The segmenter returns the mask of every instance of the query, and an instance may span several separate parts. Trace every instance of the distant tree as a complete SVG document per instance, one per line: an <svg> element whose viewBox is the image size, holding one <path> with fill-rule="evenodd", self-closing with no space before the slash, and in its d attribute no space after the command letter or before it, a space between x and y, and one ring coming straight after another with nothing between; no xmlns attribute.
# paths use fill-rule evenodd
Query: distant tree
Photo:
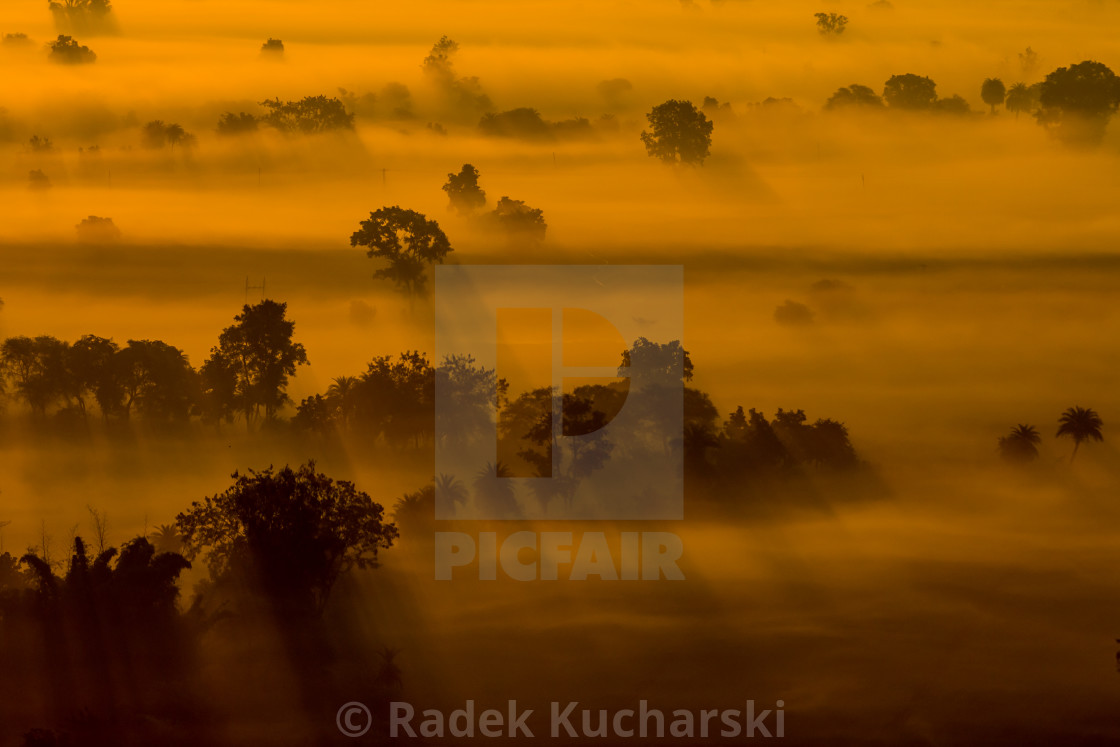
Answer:
<svg viewBox="0 0 1120 747"><path fill-rule="evenodd" d="M854 107L864 107L872 109L882 109L884 105L883 99L874 92L871 88L857 84L853 84L847 87L841 87L829 98L825 105L825 110L836 110Z"/></svg>
<svg viewBox="0 0 1120 747"><path fill-rule="evenodd" d="M269 112L260 120L266 124L288 134L315 134L335 130L344 130L353 129L354 114L348 112L340 99L321 95L306 97L299 101L280 102L279 98L260 102Z"/></svg>
<svg viewBox="0 0 1120 747"><path fill-rule="evenodd" d="M1040 123L1056 125L1059 136L1071 140L1099 141L1103 136L1107 123L1120 104L1120 79L1104 64L1093 61L1084 61L1066 68L1062 67L1047 75L1041 86L1040 101L1044 110L1040 117Z"/></svg>
<svg viewBox="0 0 1120 747"><path fill-rule="evenodd" d="M7 47L11 47L15 48L32 46L35 43L28 37L26 33L19 32L13 33L6 33L0 41L0 45Z"/></svg>
<svg viewBox="0 0 1120 747"><path fill-rule="evenodd" d="M1008 435L1000 437L998 443L1000 455L1004 460L1011 462L1027 462L1035 460L1039 456L1037 446L1041 441L1041 437L1037 430L1031 425L1020 424L1011 430Z"/></svg>
<svg viewBox="0 0 1120 747"><path fill-rule="evenodd" d="M68 380L69 372L67 364L69 344L50 336L29 337L21 336L6 339L0 346L0 373L16 396L25 401L33 413L41 417L45 416L48 408L66 396L72 390Z"/></svg>
<svg viewBox="0 0 1120 747"><path fill-rule="evenodd" d="M119 229L114 223L112 218L95 216L91 215L85 218L75 226L79 241L91 243L106 243L116 241L122 237Z"/></svg>
<svg viewBox="0 0 1120 747"><path fill-rule="evenodd" d="M270 38L261 46L261 52L262 56L274 59L278 59L282 58L285 50L282 40Z"/></svg>
<svg viewBox="0 0 1120 747"><path fill-rule="evenodd" d="M71 394L84 418L87 412L87 398L92 397L105 419L119 410L121 394L116 368L116 357L120 349L112 340L91 335L84 335L71 345L67 352L68 383Z"/></svg>
<svg viewBox="0 0 1120 747"><path fill-rule="evenodd" d="M449 196L449 206L464 215L471 213L483 207L486 202L485 191L478 186L479 172L472 164L464 164L458 174L448 173L448 182L441 187Z"/></svg>
<svg viewBox="0 0 1120 747"><path fill-rule="evenodd" d="M808 325L812 323L814 319L814 314L812 310L804 304L788 299L775 309L773 316L775 321L782 325L793 326L799 326Z"/></svg>
<svg viewBox="0 0 1120 747"><path fill-rule="evenodd" d="M447 254L452 251L449 240L436 222L415 211L393 206L382 208L370 214L370 218L360 222L361 229L351 234L351 246L368 246L367 257L386 259L389 263L388 267L377 270L374 277L391 280L401 289L407 292L416 293L422 292L426 284L426 270L432 264L442 264Z"/></svg>
<svg viewBox="0 0 1120 747"><path fill-rule="evenodd" d="M235 323L223 330L219 337L218 345L212 350L211 359L220 368L223 379L223 394L228 393L228 376L231 371L236 377L235 391L239 409L249 426L263 414L264 422L272 422L281 408L290 401L286 391L289 379L299 365L305 365L308 361L305 346L292 340L296 323L286 318L287 304L266 299L255 305L245 305L241 314L234 316Z"/></svg>
<svg viewBox="0 0 1120 747"><path fill-rule="evenodd" d="M118 351L113 359L123 396L120 411L127 420L134 408L147 421L155 423L186 423L194 406L196 397L196 384L195 373L182 350L158 340L129 340L126 346Z"/></svg>
<svg viewBox="0 0 1120 747"><path fill-rule="evenodd" d="M1028 76L1032 74L1038 65L1039 56L1029 45L1024 52L1018 54L1021 68L1024 75Z"/></svg>
<svg viewBox="0 0 1120 747"><path fill-rule="evenodd" d="M427 485L419 490L404 495L393 507L392 517L395 524L403 535L411 537L418 536L424 528L430 528L435 515L435 488L431 485ZM461 482L455 481L457 486L465 489Z"/></svg>
<svg viewBox="0 0 1120 747"><path fill-rule="evenodd" d="M1098 441L1103 441L1102 429L1103 423L1099 415L1093 409L1078 407L1071 407L1066 410L1059 419L1060 426L1057 432L1057 437L1068 436L1074 440L1074 447L1070 462L1072 463L1082 442L1089 440Z"/></svg>
<svg viewBox="0 0 1120 747"><path fill-rule="evenodd" d="M969 103L961 96L955 94L948 97L938 99L933 106L934 111L943 114L966 115L972 112Z"/></svg>
<svg viewBox="0 0 1120 747"><path fill-rule="evenodd" d="M112 9L110 0L49 0L48 6L52 13L57 27L61 30L73 29L80 31L104 31L111 28L110 16Z"/></svg>
<svg viewBox="0 0 1120 747"><path fill-rule="evenodd" d="M601 81L596 85L596 90L607 106L612 109L620 109L627 103L627 99L634 90L633 84L627 78L614 78Z"/></svg>
<svg viewBox="0 0 1120 747"><path fill-rule="evenodd" d="M524 201L511 199L504 195L496 204L495 209L490 214L490 219L493 225L506 234L511 241L526 241L530 243L538 243L544 240L547 226L543 216L543 210L526 205Z"/></svg>
<svg viewBox="0 0 1120 747"><path fill-rule="evenodd" d="M459 44L445 35L436 42L422 63L422 69L426 77L442 92L454 109L466 116L492 110L492 101L483 91L477 77L458 77L454 69L453 59L459 49Z"/></svg>
<svg viewBox="0 0 1120 747"><path fill-rule="evenodd" d="M398 357L382 356L373 359L355 385L353 423L373 440L383 438L388 445L396 447L410 445L417 448L432 437L434 424L435 372L426 356L416 351L402 353Z"/></svg>
<svg viewBox="0 0 1120 747"><path fill-rule="evenodd" d="M49 57L50 61L61 64L89 64L96 61L97 55L87 47L80 44L70 36L60 34L55 41L49 43Z"/></svg>
<svg viewBox="0 0 1120 747"><path fill-rule="evenodd" d="M245 402L244 398L239 391L239 372L235 363L219 350L212 350L210 357L199 367L199 394L196 412L205 423L213 424L219 431L222 423L232 423L237 413Z"/></svg>
<svg viewBox="0 0 1120 747"><path fill-rule="evenodd" d="M643 131L640 136L649 156L657 158L667 163L681 163L701 165L710 153L711 135L714 125L689 101L669 100L656 106L646 115L651 131Z"/></svg>
<svg viewBox="0 0 1120 747"><path fill-rule="evenodd" d="M990 106L992 115L996 114L996 107L1004 104L1007 92L1006 88L1002 80L995 78L989 78L984 80L981 89L981 96L983 101Z"/></svg>
<svg viewBox="0 0 1120 747"><path fill-rule="evenodd" d="M41 153L53 151L53 142L48 138L37 135L33 135L29 140L29 146L32 152Z"/></svg>
<svg viewBox="0 0 1120 747"><path fill-rule="evenodd" d="M550 124L543 119L537 110L526 107L521 107L509 111L485 114L479 122L478 127L479 132L484 135L498 137L512 137L528 139L550 139L553 135Z"/></svg>
<svg viewBox="0 0 1120 747"><path fill-rule="evenodd" d="M159 149L169 145L173 150L176 145L189 146L195 144L195 137L184 130L182 126L176 123L167 124L161 120L154 120L146 124L142 130L142 140L145 147L153 149Z"/></svg>
<svg viewBox="0 0 1120 747"><path fill-rule="evenodd" d="M217 133L225 136L239 135L258 131L259 127L259 121L257 117L250 113L241 112L237 114L230 112L224 112L219 119L217 127Z"/></svg>
<svg viewBox="0 0 1120 747"><path fill-rule="evenodd" d="M28 188L35 191L50 189L53 186L50 180L42 170L34 169L29 172L28 179Z"/></svg>
<svg viewBox="0 0 1120 747"><path fill-rule="evenodd" d="M294 470L290 467L233 474L234 484L224 492L195 503L176 518L176 528L182 537L185 556L191 560L203 554L213 578L236 576L258 584L280 614L306 618L320 616L339 577L352 569L376 568L379 551L389 548L398 535L397 527L383 520L384 508L347 481L336 481L317 471L312 461Z"/></svg>
<svg viewBox="0 0 1120 747"><path fill-rule="evenodd" d="M1006 94L1005 105L1008 110L1014 112L1017 119L1021 112L1029 112L1034 109L1038 102L1032 94L1030 89L1025 83L1019 82L1012 85Z"/></svg>
<svg viewBox="0 0 1120 747"><path fill-rule="evenodd" d="M932 108L937 100L936 85L932 79L914 74L893 75L886 83L884 87L883 97L891 108L909 110L927 110Z"/></svg>
<svg viewBox="0 0 1120 747"><path fill-rule="evenodd" d="M825 36L838 36L843 34L846 28L848 22L848 18L842 15L834 13L825 13L821 12L814 14L819 33Z"/></svg>

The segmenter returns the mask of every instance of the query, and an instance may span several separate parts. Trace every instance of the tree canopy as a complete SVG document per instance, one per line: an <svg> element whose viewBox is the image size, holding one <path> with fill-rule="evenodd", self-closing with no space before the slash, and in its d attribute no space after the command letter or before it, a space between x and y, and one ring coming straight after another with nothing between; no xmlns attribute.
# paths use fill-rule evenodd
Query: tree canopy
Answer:
<svg viewBox="0 0 1120 747"><path fill-rule="evenodd" d="M651 130L643 131L640 136L649 156L657 158L667 163L681 163L701 165L710 153L711 135L714 125L695 105L688 101L668 100L652 109L646 116Z"/></svg>
<svg viewBox="0 0 1120 747"><path fill-rule="evenodd" d="M368 246L367 256L388 260L389 266L376 271L375 278L391 279L400 289L410 292L422 292L426 285L426 273L429 266L442 263L452 248L448 239L436 221L428 219L421 213L396 206L389 206L370 213L369 219L360 222L360 230L353 233L350 240L351 246Z"/></svg>

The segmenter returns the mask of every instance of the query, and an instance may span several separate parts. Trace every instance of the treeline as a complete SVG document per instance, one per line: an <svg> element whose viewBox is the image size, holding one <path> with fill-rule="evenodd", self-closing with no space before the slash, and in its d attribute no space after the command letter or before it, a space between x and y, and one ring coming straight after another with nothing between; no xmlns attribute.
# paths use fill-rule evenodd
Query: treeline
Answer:
<svg viewBox="0 0 1120 747"><path fill-rule="evenodd" d="M288 399L286 387L297 366L308 363L304 346L293 341L294 323L286 318L286 304L267 300L255 305L246 305L231 326L222 331L209 357L196 370L181 349L159 340L130 340L123 346L108 338L86 335L72 343L49 336L7 338L0 346L0 384L5 394L28 407L34 424L55 423L61 431L73 433L88 426L91 414L98 414L106 424L128 422L137 414L147 424L158 426L180 426L195 418L216 426L241 418L248 426L275 420Z"/></svg>
<svg viewBox="0 0 1120 747"><path fill-rule="evenodd" d="M329 621L323 617L338 582L350 571L377 567L380 552L392 546L398 534L380 504L348 482L334 480L308 465L236 475L228 490L192 503L161 534L174 548L165 552L147 537L136 537L117 548L108 545L98 525L96 546L75 537L67 560L53 561L45 547L32 548L20 557L0 552L0 723L8 737L23 733L23 744L32 746L153 744L168 745L225 744L223 718L236 718L239 723L274 723L287 695L301 704L310 725L309 743L326 743L333 735L337 705L361 691L377 705L400 691L402 673L393 660L395 652L370 640L364 627L347 624L345 607ZM188 604L179 604L183 576L197 559L207 567ZM271 684L270 699L257 697L267 676L291 673L291 694Z"/></svg>

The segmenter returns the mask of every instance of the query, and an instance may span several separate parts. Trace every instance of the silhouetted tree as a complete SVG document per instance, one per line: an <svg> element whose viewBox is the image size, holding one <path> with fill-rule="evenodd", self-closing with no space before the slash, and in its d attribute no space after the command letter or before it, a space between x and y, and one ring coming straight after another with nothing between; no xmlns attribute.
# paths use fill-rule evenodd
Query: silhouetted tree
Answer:
<svg viewBox="0 0 1120 747"><path fill-rule="evenodd" d="M448 194L450 207L465 215L483 207L486 202L485 191L478 186L479 172L472 164L464 164L458 174L448 173L448 182L441 187Z"/></svg>
<svg viewBox="0 0 1120 747"><path fill-rule="evenodd" d="M824 36L838 36L843 34L846 28L848 22L848 18L840 14L819 12L814 14L819 33Z"/></svg>
<svg viewBox="0 0 1120 747"><path fill-rule="evenodd" d="M168 423L183 423L188 420L196 398L196 383L195 374L185 354L177 348L159 340L129 340L126 346L114 355L114 363L123 395L120 411L127 420L134 408L148 421Z"/></svg>
<svg viewBox="0 0 1120 747"><path fill-rule="evenodd" d="M212 424L219 430L223 422L232 424L236 414L245 402L239 389L240 377L236 364L221 351L214 348L209 357L199 369L199 394L196 412L205 423Z"/></svg>
<svg viewBox="0 0 1120 747"><path fill-rule="evenodd" d="M29 147L32 152L39 153L50 152L53 148L53 142L47 137L42 137L38 135L33 135L29 140Z"/></svg>
<svg viewBox="0 0 1120 747"><path fill-rule="evenodd" d="M1071 407L1066 410L1059 419L1060 426L1057 432L1057 437L1068 436L1072 438L1075 444L1070 461L1072 463L1082 442L1089 440L1103 441L1102 429L1103 423L1099 415L1093 409L1078 407Z"/></svg>
<svg viewBox="0 0 1120 747"><path fill-rule="evenodd" d="M990 106L993 116L996 112L996 107L1003 104L1005 100L1007 91L1003 81L997 78L989 78L984 80L981 89L981 97L984 102Z"/></svg>
<svg viewBox="0 0 1120 747"><path fill-rule="evenodd" d="M28 37L26 33L19 32L7 33L0 39L0 45L13 48L19 48L33 46L34 42Z"/></svg>
<svg viewBox="0 0 1120 747"><path fill-rule="evenodd" d="M97 56L89 47L80 44L70 36L60 34L57 39L49 44L49 57L50 61L61 64L89 64L96 62Z"/></svg>
<svg viewBox="0 0 1120 747"><path fill-rule="evenodd" d="M913 74L893 75L885 84L883 97L891 108L907 110L927 110L932 108L937 100L936 83L930 78Z"/></svg>
<svg viewBox="0 0 1120 747"><path fill-rule="evenodd" d="M1043 110L1039 116L1039 121L1044 124L1054 126L1059 135L1068 140L1077 141L1098 142L1103 136L1107 123L1120 104L1120 79L1104 64L1093 61L1084 61L1066 68L1062 67L1047 75L1041 86L1040 99Z"/></svg>
<svg viewBox="0 0 1120 747"><path fill-rule="evenodd" d="M116 241L120 239L121 233L112 218L89 215L74 227L81 242L95 243L107 243Z"/></svg>
<svg viewBox="0 0 1120 747"><path fill-rule="evenodd" d="M1000 437L998 443L1000 455L1004 460L1011 462L1027 462L1035 460L1039 456L1037 446L1041 441L1041 436L1032 425L1021 424L1014 427L1008 435Z"/></svg>
<svg viewBox="0 0 1120 747"><path fill-rule="evenodd" d="M479 122L478 129L481 134L494 137L509 137L536 140L550 139L553 135L550 123L545 121L537 110L527 107L522 107L502 112L485 114Z"/></svg>
<svg viewBox="0 0 1120 747"><path fill-rule="evenodd" d="M92 31L93 32L110 30L112 26L110 17L112 9L110 0L50 0L48 6L52 13L57 27L61 30Z"/></svg>
<svg viewBox="0 0 1120 747"><path fill-rule="evenodd" d="M514 519L520 517L521 511L517 503L511 478L512 474L505 464L498 462L487 464L477 473L473 482L473 492L476 505L485 516L501 519Z"/></svg>
<svg viewBox="0 0 1120 747"><path fill-rule="evenodd" d="M37 169L29 171L28 182L28 188L35 191L50 189L52 185L50 180L43 171Z"/></svg>
<svg viewBox="0 0 1120 747"><path fill-rule="evenodd" d="M259 127L259 122L256 116L252 114L243 112L236 114L229 112L224 112L220 118L217 127L217 133L221 135L239 135L258 131Z"/></svg>
<svg viewBox="0 0 1120 747"><path fill-rule="evenodd" d="M884 105L883 99L879 96L870 87L855 84L845 87L841 87L828 99L825 105L825 110L835 110L853 107L864 107L874 109L882 109Z"/></svg>
<svg viewBox="0 0 1120 747"><path fill-rule="evenodd" d="M1015 113L1016 119L1023 112L1030 112L1038 105L1038 101L1032 94L1031 89L1024 83L1020 82L1014 84L1008 89L1005 100L1005 105L1008 110Z"/></svg>
<svg viewBox="0 0 1120 747"><path fill-rule="evenodd" d="M71 389L67 364L69 346L66 342L50 336L31 338L22 336L6 339L0 347L0 371L18 397L25 401L33 412L41 417L45 415L48 408L66 396Z"/></svg>
<svg viewBox="0 0 1120 747"><path fill-rule="evenodd" d="M261 47L261 53L263 57L275 59L282 59L285 50L283 42L279 39L269 38Z"/></svg>
<svg viewBox="0 0 1120 747"><path fill-rule="evenodd" d="M194 503L189 510L177 516L176 526L183 539L184 554L190 561L203 554L214 579L233 574L253 581L282 614L302 618L321 616L336 580L350 569L376 568L379 550L388 549L399 534L395 525L383 521L383 507L348 481L336 481L317 471L312 461L294 470L288 466L275 473L272 468L233 475L234 484L224 492Z"/></svg>
<svg viewBox="0 0 1120 747"><path fill-rule="evenodd" d="M449 241L436 221L427 219L423 214L395 206L382 208L370 214L370 218L360 222L361 229L353 233L350 240L351 246L368 246L367 257L386 259L390 266L376 271L374 277L391 280L403 291L419 294L425 288L427 268L434 264L442 264L447 254L453 251Z"/></svg>
<svg viewBox="0 0 1120 747"><path fill-rule="evenodd" d="M347 111L341 100L320 95L306 97L299 101L280 102L279 98L260 102L269 112L260 120L286 134L315 134L335 130L353 129L354 114Z"/></svg>
<svg viewBox="0 0 1120 747"><path fill-rule="evenodd" d="M955 94L948 97L938 99L934 104L933 109L936 113L958 115L966 115L970 113L971 109L969 103L961 96Z"/></svg>
<svg viewBox="0 0 1120 747"><path fill-rule="evenodd" d="M641 140L645 145L648 155L669 163L684 163L701 165L710 153L711 135L714 125L690 101L670 100L654 107L646 116L652 131L641 132Z"/></svg>
<svg viewBox="0 0 1120 747"><path fill-rule="evenodd" d="M470 116L489 111L493 107L490 98L483 92L477 77L458 77L454 69L453 59L459 48L458 43L446 36L442 36L433 46L430 52L422 61L422 69L427 78L442 92L454 109L464 116Z"/></svg>
<svg viewBox="0 0 1120 747"><path fill-rule="evenodd" d="M281 407L291 401L286 392L289 377L294 375L297 366L308 363L305 346L292 340L296 323L286 318L287 304L266 299L255 305L245 305L241 314L234 316L235 323L221 332L218 344L212 351L211 359L224 370L223 377L232 371L236 376L235 390L239 408L250 426L262 411L265 422L273 421Z"/></svg>
<svg viewBox="0 0 1120 747"><path fill-rule="evenodd" d="M543 210L526 205L524 201L511 199L504 195L496 204L494 209L489 216L491 223L499 230L505 233L508 238L513 241L524 241L535 244L544 241L547 225L543 217Z"/></svg>

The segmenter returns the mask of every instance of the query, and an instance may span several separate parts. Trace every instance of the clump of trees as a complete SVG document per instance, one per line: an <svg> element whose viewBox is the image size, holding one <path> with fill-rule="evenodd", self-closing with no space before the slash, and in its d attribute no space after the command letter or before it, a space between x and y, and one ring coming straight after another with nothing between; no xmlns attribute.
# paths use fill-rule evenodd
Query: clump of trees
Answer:
<svg viewBox="0 0 1120 747"><path fill-rule="evenodd" d="M454 111L463 117L470 117L491 111L493 106L489 96L483 91L478 77L459 77L454 68L454 58L459 50L459 44L445 35L434 44L429 53L423 60L421 68L426 77L443 95Z"/></svg>
<svg viewBox="0 0 1120 747"><path fill-rule="evenodd" d="M60 34L57 39L49 43L49 52L48 57L51 62L62 64L91 64L96 61L97 55L89 47L82 45L70 36Z"/></svg>
<svg viewBox="0 0 1120 747"><path fill-rule="evenodd" d="M114 28L111 0L50 0L48 7L52 14L57 28L61 31L70 31L86 33L110 32Z"/></svg>
<svg viewBox="0 0 1120 747"><path fill-rule="evenodd" d="M840 88L827 100L824 109L829 110L840 110L852 108L884 109L884 100L869 87L857 84L852 84L849 86Z"/></svg>
<svg viewBox="0 0 1120 747"><path fill-rule="evenodd" d="M234 484L224 492L194 503L176 518L176 528L182 539L183 553L188 560L203 556L213 581L239 580L261 591L281 619L291 621L320 617L339 577L352 569L376 568L379 551L388 549L399 534L393 524L385 521L383 507L348 481L337 481L317 471L313 461L297 468L269 469L233 474Z"/></svg>
<svg viewBox="0 0 1120 747"><path fill-rule="evenodd" d="M320 95L306 97L299 101L282 102L279 98L259 102L269 111L260 119L263 123L287 134L315 134L338 130L353 130L354 114L347 111L341 99Z"/></svg>
<svg viewBox="0 0 1120 747"><path fill-rule="evenodd" d="M992 116L996 114L996 107L1004 104L1006 99L1007 92L1006 87L1001 79L997 78L988 78L983 81L981 88L981 97L985 104L989 104Z"/></svg>
<svg viewBox="0 0 1120 747"><path fill-rule="evenodd" d="M33 46L34 42L30 39L26 33L21 32L5 33L0 41L0 45L12 48L25 48Z"/></svg>
<svg viewBox="0 0 1120 747"><path fill-rule="evenodd" d="M1072 465L1082 443L1089 441L1103 441L1103 421L1093 409L1076 406L1064 411L1059 419L1059 427L1056 433L1057 438L1067 437L1074 441L1074 447L1069 460ZM1020 424L1013 428L1009 434L999 437L998 444L999 453L1004 460L1014 463L1028 463L1037 459L1039 455L1038 446L1041 442L1041 437L1034 425Z"/></svg>
<svg viewBox="0 0 1120 747"><path fill-rule="evenodd" d="M234 136L257 132L259 128L259 120L254 114L242 112L235 114L231 112L225 112L220 116L216 130L219 135L228 136Z"/></svg>
<svg viewBox="0 0 1120 747"><path fill-rule="evenodd" d="M1068 67L1061 67L1049 74L1041 84L1039 97L1041 108L1037 116L1039 122L1053 130L1059 137L1068 142L1098 143L1103 137L1108 123L1120 104L1120 78L1103 63L1088 60Z"/></svg>
<svg viewBox="0 0 1120 747"><path fill-rule="evenodd" d="M282 40L278 39L270 38L262 44L260 51L262 57L266 59L279 60L283 59L285 48Z"/></svg>
<svg viewBox="0 0 1120 747"><path fill-rule="evenodd" d="M39 191L49 189L53 186L49 178L42 170L34 169L29 172L28 183L28 188L34 191Z"/></svg>
<svg viewBox="0 0 1120 747"><path fill-rule="evenodd" d="M222 333L208 360L196 372L182 350L158 340L130 340L122 347L112 340L88 334L71 343L48 336L7 338L0 346L0 379L8 393L28 406L34 420L42 423L49 418L68 433L86 431L94 405L105 423L127 423L136 413L146 425L156 429L181 428L194 416L216 426L240 416L248 426L275 422L282 407L290 401L285 391L296 368L308 362L304 346L293 341L294 323L286 318L286 304L267 300L245 308Z"/></svg>
<svg viewBox="0 0 1120 747"><path fill-rule="evenodd" d="M154 120L145 124L142 129L142 142L145 147L151 149L161 149L169 146L173 150L177 144L187 149L197 144L196 136L188 132L180 125L176 123L167 124L161 120Z"/></svg>
<svg viewBox="0 0 1120 747"><path fill-rule="evenodd" d="M545 120L536 109L522 107L503 112L485 114L478 123L478 131L485 136L517 138L532 140L550 140L558 138L567 138L586 137L592 135L592 127L590 121L581 117L555 122Z"/></svg>
<svg viewBox="0 0 1120 747"><path fill-rule="evenodd" d="M658 158L664 162L701 165L710 153L711 135L714 125L695 105L688 101L678 100L669 100L656 106L646 115L650 129L641 133L640 137L650 157Z"/></svg>
<svg viewBox="0 0 1120 747"><path fill-rule="evenodd" d="M831 37L837 37L843 34L846 29L848 21L847 17L842 14L819 12L814 14L818 31L822 36Z"/></svg>
<svg viewBox="0 0 1120 747"><path fill-rule="evenodd" d="M504 195L496 204L495 209L488 216L492 225L505 234L510 241L537 244L544 240L547 226L543 216L543 209L529 207L523 200L514 200Z"/></svg>
<svg viewBox="0 0 1120 747"><path fill-rule="evenodd" d="M96 243L107 243L119 240L121 236L120 230L115 224L112 218L90 215L82 220L75 228L79 240L83 242Z"/></svg>
<svg viewBox="0 0 1120 747"><path fill-rule="evenodd" d="M449 240L437 223L416 211L390 205L371 213L369 219L361 221L359 230L353 233L350 240L351 246L368 246L367 257L387 260L389 266L376 270L374 278L391 280L400 289L409 293L420 293L425 289L429 267L441 263L452 250Z"/></svg>
<svg viewBox="0 0 1120 747"><path fill-rule="evenodd" d="M458 174L449 173L447 182L442 186L442 190L448 195L450 208L455 210L464 215L470 214L482 208L486 203L486 193L478 184L480 173L472 164L464 164Z"/></svg>

